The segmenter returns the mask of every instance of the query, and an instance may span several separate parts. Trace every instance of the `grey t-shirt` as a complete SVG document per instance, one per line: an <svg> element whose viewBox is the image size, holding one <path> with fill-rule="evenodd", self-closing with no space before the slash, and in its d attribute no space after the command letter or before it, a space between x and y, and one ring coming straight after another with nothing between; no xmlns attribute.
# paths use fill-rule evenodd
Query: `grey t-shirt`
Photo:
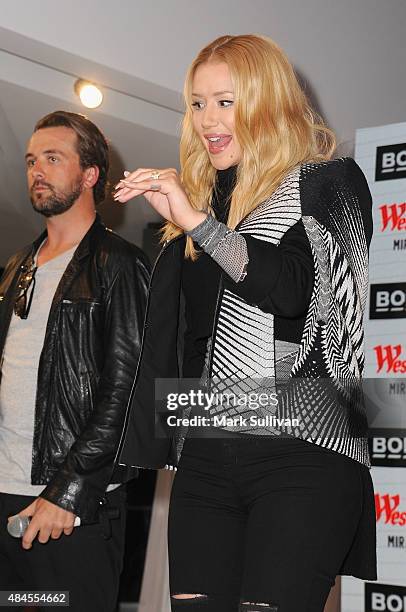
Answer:
<svg viewBox="0 0 406 612"><path fill-rule="evenodd" d="M36 496L44 489L44 485L31 485L32 450L38 367L46 330L49 312L55 292L63 274L75 251L76 246L38 267L36 274L31 308L27 319L21 319L13 313L5 345L2 367L2 377L0 387L0 492L15 494Z"/></svg>

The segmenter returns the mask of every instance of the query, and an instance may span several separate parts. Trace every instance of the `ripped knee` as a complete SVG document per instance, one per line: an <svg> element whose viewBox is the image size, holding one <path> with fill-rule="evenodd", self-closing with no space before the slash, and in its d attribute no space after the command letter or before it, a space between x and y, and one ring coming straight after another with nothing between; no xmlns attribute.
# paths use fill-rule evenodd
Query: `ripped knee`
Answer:
<svg viewBox="0 0 406 612"><path fill-rule="evenodd" d="M197 612L204 611L209 600L207 595L199 593L194 594L171 594L171 607L173 612L177 612L179 610L185 610L190 608L191 612Z"/></svg>
<svg viewBox="0 0 406 612"><path fill-rule="evenodd" d="M178 599L182 600L187 599L192 599L207 598L207 596L202 594L175 594L171 596L174 599Z"/></svg>
<svg viewBox="0 0 406 612"><path fill-rule="evenodd" d="M239 608L239 612L279 612L279 606L271 603L241 602Z"/></svg>

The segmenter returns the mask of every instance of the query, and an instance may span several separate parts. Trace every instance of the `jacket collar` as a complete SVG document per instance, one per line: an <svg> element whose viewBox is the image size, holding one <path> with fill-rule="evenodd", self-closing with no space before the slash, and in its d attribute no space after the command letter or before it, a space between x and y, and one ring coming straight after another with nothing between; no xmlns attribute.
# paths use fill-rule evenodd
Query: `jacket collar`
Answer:
<svg viewBox="0 0 406 612"><path fill-rule="evenodd" d="M79 244L60 281L55 293L51 306L49 320L54 312L56 307L63 297L71 285L74 279L81 268L81 261L88 256L95 247L97 241L97 237L107 229L102 222L99 214L96 212L96 217L93 223ZM33 257L47 235L46 229L33 243L31 251L31 257Z"/></svg>
<svg viewBox="0 0 406 612"><path fill-rule="evenodd" d="M77 248L74 255L74 259L78 261L84 258L89 254L91 245L93 240L100 231L101 230L107 230L101 219L100 215L97 213L94 221L85 235L82 239ZM48 236L46 228L37 239L32 243L32 247L30 252L33 257L37 251L42 243Z"/></svg>

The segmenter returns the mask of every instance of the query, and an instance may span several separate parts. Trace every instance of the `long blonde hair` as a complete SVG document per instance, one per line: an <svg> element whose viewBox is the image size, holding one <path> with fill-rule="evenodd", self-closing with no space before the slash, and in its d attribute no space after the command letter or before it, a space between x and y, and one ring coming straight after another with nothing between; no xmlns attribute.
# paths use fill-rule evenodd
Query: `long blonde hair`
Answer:
<svg viewBox="0 0 406 612"><path fill-rule="evenodd" d="M202 64L208 62L225 62L228 66L234 87L235 133L242 150L242 158L238 166L236 183L232 194L227 225L232 229L251 211L274 192L288 172L301 162L329 160L336 146L335 134L326 126L321 118L311 107L298 81L293 68L284 52L269 38L261 35L221 36L202 49L189 68L184 85L185 109L180 144L181 179L192 206L198 211L210 211L211 196L215 183L216 171L210 162L206 149L193 128L191 99L192 83L196 69ZM167 221L162 232L162 241L169 240L183 233L183 229ZM195 259L196 255L192 240L187 238L185 255Z"/></svg>

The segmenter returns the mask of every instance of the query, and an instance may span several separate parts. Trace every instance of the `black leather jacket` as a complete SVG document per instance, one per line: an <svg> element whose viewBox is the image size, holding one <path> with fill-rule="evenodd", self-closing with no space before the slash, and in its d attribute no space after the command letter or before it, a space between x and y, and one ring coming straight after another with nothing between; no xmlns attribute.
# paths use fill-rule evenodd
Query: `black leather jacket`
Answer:
<svg viewBox="0 0 406 612"><path fill-rule="evenodd" d="M149 265L142 251L107 229L97 217L94 223L80 243L57 288L49 314L44 343L39 363L34 430L31 483L46 485L40 496L90 522L95 519L108 483L123 482L136 475L136 469L113 465L138 362L149 278ZM12 314L17 286L25 265L46 236L45 232L32 245L16 254L8 263L0 282L0 355L2 355Z"/></svg>

